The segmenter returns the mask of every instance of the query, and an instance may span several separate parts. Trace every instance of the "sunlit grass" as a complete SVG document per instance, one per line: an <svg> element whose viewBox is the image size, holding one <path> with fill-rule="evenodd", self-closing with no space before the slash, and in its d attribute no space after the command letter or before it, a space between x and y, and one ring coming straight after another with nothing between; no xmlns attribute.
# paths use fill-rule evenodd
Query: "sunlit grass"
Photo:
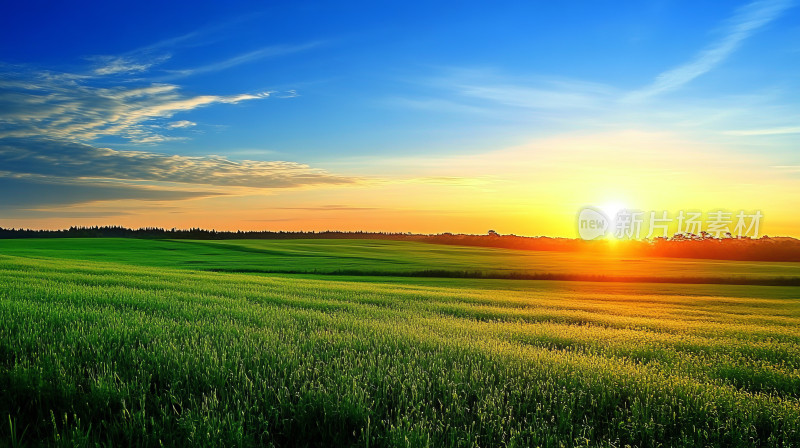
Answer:
<svg viewBox="0 0 800 448"><path fill-rule="evenodd" d="M224 272L349 274L477 277L482 276L554 276L558 278L631 277L652 280L678 281L689 278L719 280L741 279L753 282L768 279L793 279L800 283L800 263L621 257L611 251L605 256L589 253L530 251L490 248L438 245L400 241L364 240L235 240L212 241L116 239L97 238L93 239L56 239L0 240L0 254L29 257L103 261L129 264Z"/></svg>
<svg viewBox="0 0 800 448"><path fill-rule="evenodd" d="M0 418L0 439L70 445L156 446L160 445L489 446L794 446L800 443L800 305L796 287L627 284L447 279L404 279L353 281L208 272L81 261L0 256Z"/></svg>

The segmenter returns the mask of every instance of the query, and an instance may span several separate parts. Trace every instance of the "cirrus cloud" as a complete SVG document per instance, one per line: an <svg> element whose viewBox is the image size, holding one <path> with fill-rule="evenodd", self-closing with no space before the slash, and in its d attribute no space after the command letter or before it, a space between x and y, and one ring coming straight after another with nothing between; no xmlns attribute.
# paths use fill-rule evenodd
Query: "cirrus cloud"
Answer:
<svg viewBox="0 0 800 448"><path fill-rule="evenodd" d="M196 126L196 124L197 123L186 120L182 120L178 121L172 122L168 124L168 127L172 129L181 128L186 128Z"/></svg>
<svg viewBox="0 0 800 448"><path fill-rule="evenodd" d="M330 185L351 184L359 181L355 178L335 175L300 163L281 161L233 161L221 156L210 156L202 157L162 154L144 151L120 151L108 148L100 148L85 144L46 139L7 138L0 140L0 167L7 173L37 175L52 178L68 177L75 179L105 179L157 183L172 183L226 187L277 188L292 188L316 185Z"/></svg>
<svg viewBox="0 0 800 448"><path fill-rule="evenodd" d="M117 55L92 56L85 59L90 65L73 73L0 63L0 191L15 191L0 198L0 208L6 217L15 210L26 216L42 207L49 208L112 201L178 201L262 190L328 186L359 183L357 178L336 175L301 163L282 161L233 161L221 156L192 156L141 150L118 150L92 143L105 138L124 141L134 147L187 138L173 135L198 124L176 115L215 105L231 105L269 98L272 92L264 91L227 94L187 94L176 83L166 82L163 68L157 78L148 72L155 66L169 60L177 44L188 45L202 33L196 32ZM187 75L228 69L257 59L279 56L316 47L320 42L297 46L272 46L187 71L171 74L171 80ZM297 95L293 90L289 95L277 94L285 99Z"/></svg>
<svg viewBox="0 0 800 448"><path fill-rule="evenodd" d="M97 82L89 76L43 71L18 70L1 73L0 80L0 137L38 137L45 136L74 141L89 141L106 136L118 137L137 143L151 143L169 140L169 136L164 134L170 129L163 122L177 114L216 104L236 104L241 102L269 98L270 92L245 93L230 95L184 95L178 85L163 83L150 83L142 85L131 85L124 83L109 85Z"/></svg>
<svg viewBox="0 0 800 448"><path fill-rule="evenodd" d="M659 75L651 85L631 93L627 100L639 100L665 92L677 89L708 72L721 63L738 49L744 41L759 30L778 18L787 10L795 5L793 0L758 0L747 4L737 10L735 14L728 22L722 38L705 48L691 60L684 64L664 72Z"/></svg>

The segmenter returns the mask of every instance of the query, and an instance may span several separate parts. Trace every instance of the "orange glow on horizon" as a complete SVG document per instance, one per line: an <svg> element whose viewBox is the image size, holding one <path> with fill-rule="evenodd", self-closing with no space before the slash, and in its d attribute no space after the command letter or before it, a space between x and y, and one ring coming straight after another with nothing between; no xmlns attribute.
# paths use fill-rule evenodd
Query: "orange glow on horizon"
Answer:
<svg viewBox="0 0 800 448"><path fill-rule="evenodd" d="M313 187L275 191L254 189L220 190L220 196L170 202L132 201L101 202L44 210L43 214L63 212L63 217L0 219L2 227L61 228L78 225L120 225L128 227L211 228L222 230L324 230L435 233L445 232L483 234L490 228L504 234L576 237L575 219L580 207L593 204L610 213L622 208L646 210L761 210L765 216L762 234L796 236L800 215L793 192L800 190L800 180L771 169L771 161L755 158L730 159L721 149L661 133L625 132L608 134L545 139L526 145L473 155L370 162L375 174L356 185ZM358 162L353 162L353 170L358 172Z"/></svg>

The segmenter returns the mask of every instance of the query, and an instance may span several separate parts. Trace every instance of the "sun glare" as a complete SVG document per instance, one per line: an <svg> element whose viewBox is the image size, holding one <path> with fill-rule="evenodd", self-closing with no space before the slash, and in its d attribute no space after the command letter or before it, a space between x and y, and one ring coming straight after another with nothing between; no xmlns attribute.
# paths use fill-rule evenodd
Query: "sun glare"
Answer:
<svg viewBox="0 0 800 448"><path fill-rule="evenodd" d="M614 201L612 202L608 202L600 205L599 208L607 218L613 220L619 211L624 210L629 208L626 204L620 201Z"/></svg>

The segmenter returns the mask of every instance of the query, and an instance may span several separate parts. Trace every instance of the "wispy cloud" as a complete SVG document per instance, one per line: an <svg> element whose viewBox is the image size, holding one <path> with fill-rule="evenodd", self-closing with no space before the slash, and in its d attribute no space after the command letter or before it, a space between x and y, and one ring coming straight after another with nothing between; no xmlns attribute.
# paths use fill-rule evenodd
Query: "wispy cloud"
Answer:
<svg viewBox="0 0 800 448"><path fill-rule="evenodd" d="M777 135L796 134L800 134L800 126L791 126L787 127L768 128L760 129L736 130L725 131L725 135L742 136L760 136Z"/></svg>
<svg viewBox="0 0 800 448"><path fill-rule="evenodd" d="M792 0L760 0L748 4L738 10L728 22L724 30L724 36L704 49L692 60L682 65L662 73L655 80L652 84L629 95L628 100L638 100L656 95L679 88L716 67L738 49L743 42L761 28L778 18L794 4Z"/></svg>
<svg viewBox="0 0 800 448"><path fill-rule="evenodd" d="M800 165L780 165L771 167L779 170L783 172L796 173L800 173Z"/></svg>
<svg viewBox="0 0 800 448"><path fill-rule="evenodd" d="M56 208L54 209L20 209L4 210L3 217L4 220L15 219L27 219L56 218L104 218L126 216L132 215L134 213L118 210L105 210L101 209L96 211L87 211L73 210L62 208Z"/></svg>
<svg viewBox="0 0 800 448"><path fill-rule="evenodd" d="M129 181L157 184L167 183L221 187L245 187L271 189L278 188L294 188L306 186L352 184L359 181L355 178L335 175L300 163L280 161L233 161L220 156L198 157L171 155L142 151L119 151L107 148L99 148L84 144L42 139L2 139L0 143L0 169L8 175L29 175L44 176L51 181L58 179L97 179Z"/></svg>
<svg viewBox="0 0 800 448"><path fill-rule="evenodd" d="M288 210L311 211L315 212L334 211L368 211L379 210L378 208L372 207L358 207L346 205L337 205L323 205L319 206L299 207L273 207L272 210Z"/></svg>
<svg viewBox="0 0 800 448"><path fill-rule="evenodd" d="M485 115L495 113L492 109L476 106L453 100L438 98L412 98L398 96L387 98L384 102L385 104L419 110L462 114L464 113L481 114Z"/></svg>
<svg viewBox="0 0 800 448"><path fill-rule="evenodd" d="M230 28L260 15L258 13L243 16L176 36L164 39L145 46L133 49L117 55L101 55L91 56L86 59L96 63L93 74L103 76L145 72L153 67L170 59L173 51L181 48L205 45L225 38L226 33Z"/></svg>
<svg viewBox="0 0 800 448"><path fill-rule="evenodd" d="M466 187L483 187L487 185L498 181L499 177L495 176L481 175L475 176L429 176L405 179L403 182L418 183L453 186Z"/></svg>
<svg viewBox="0 0 800 448"><path fill-rule="evenodd" d="M510 84L495 84L491 85L471 84L463 84L456 86L463 96L487 101L506 106L530 109L589 109L594 108L601 104L603 98L608 92L595 86L588 90L584 82L567 86L557 86L553 85L538 87Z"/></svg>
<svg viewBox="0 0 800 448"><path fill-rule="evenodd" d="M480 119L488 126L501 125L524 125L527 132L535 132L538 126L552 130L556 127L560 129L573 126L595 126L598 121L609 121L620 115L620 109L616 103L623 92L615 87L600 83L562 77L544 76L513 76L496 70L448 67L435 74L416 81L417 93L410 95L395 95L385 98L384 104L419 110L432 113L468 114Z"/></svg>
<svg viewBox="0 0 800 448"><path fill-rule="evenodd" d="M246 22L263 18L265 12L252 12L227 20L220 21L180 35L164 39L129 52L129 54L136 53L150 53L167 49L171 50L178 47L189 47L205 45L222 40L231 38L231 29L241 26Z"/></svg>
<svg viewBox="0 0 800 448"><path fill-rule="evenodd" d="M0 137L35 137L44 135L75 141L89 141L105 136L119 137L135 143L156 143L175 139L163 131L194 125L186 119L165 123L176 114L216 104L232 104L271 97L272 92L265 91L225 95L187 95L182 93L180 87L169 80L187 76L224 70L261 59L297 53L321 46L324 42L318 41L295 45L273 45L194 68L151 72L153 67L170 59L170 51L203 39L207 34L221 31L219 26L182 35L117 55L88 56L89 68L70 73L27 67L0 64ZM291 91L276 94L280 98L291 98L297 96L297 92Z"/></svg>
<svg viewBox="0 0 800 448"><path fill-rule="evenodd" d="M171 55L166 54L157 56L137 56L94 56L89 59L95 62L98 66L92 72L97 75L112 75L137 73L146 71L152 67L169 59Z"/></svg>
<svg viewBox="0 0 800 448"><path fill-rule="evenodd" d="M269 46L206 65L188 69L176 70L168 70L172 74L161 79L165 80L174 79L180 77L202 74L220 71L244 64L267 58L282 56L305 51L321 46L322 42L317 41L296 45L275 45Z"/></svg>
<svg viewBox="0 0 800 448"><path fill-rule="evenodd" d="M122 139L132 146L174 140L173 131L195 127L195 121L173 118L179 114L214 105L229 105L270 98L270 92L249 92L227 95L188 95L175 83L153 81L152 68L170 59L170 52L183 47L197 45L222 29L217 27L190 33L117 55L92 56L83 70L71 73L0 63L0 190L19 192L0 198L0 207L8 217L14 209L27 217L38 207L46 208L103 201L174 201L265 190L353 184L360 182L357 178L337 175L299 163L282 161L235 161L219 156L195 157L143 151L124 151L90 145L104 136ZM256 60L308 50L322 44L316 42L297 46L279 45L266 47L218 62L180 72L185 75L223 70ZM291 91L283 97L297 96Z"/></svg>
<svg viewBox="0 0 800 448"><path fill-rule="evenodd" d="M428 83L434 87L449 90L463 101L473 101L463 105L475 107L496 106L536 110L594 109L618 94L617 90L603 84L564 78L540 77L529 79L510 78L488 70L449 69L444 76L432 79Z"/></svg>
<svg viewBox="0 0 800 448"><path fill-rule="evenodd" d="M98 85L79 77L55 75L49 71L5 72L0 84L0 137L34 137L45 136L75 141L90 141L103 136L114 136L140 143L152 143L171 139L162 132L170 127L163 122L176 114L215 104L234 104L251 100L264 99L270 96L268 92L235 94L223 96L217 95L188 96L181 93L179 86L172 84L156 83L134 86L124 83L112 87Z"/></svg>
<svg viewBox="0 0 800 448"><path fill-rule="evenodd" d="M68 178L51 178L43 176L29 175L16 175L10 176L6 173L0 173L0 191L15 193L0 195L0 209L5 217L15 214L8 211L30 210L42 207L48 207L81 204L103 201L135 200L140 201L174 201L221 195L221 193L205 191L192 191L138 186L134 185L116 184Z"/></svg>
<svg viewBox="0 0 800 448"><path fill-rule="evenodd" d="M710 95L678 99L668 96L638 96L645 101L628 101L637 93L608 84L584 80L539 75L521 76L495 70L451 67L415 80L416 94L405 96L394 95L383 100L386 105L417 109L421 111L475 116L481 119L484 126L524 126L524 133L542 136L555 132L602 132L606 130L668 128L678 132L711 131L708 135L731 143L731 139L723 136L759 136L797 133L798 126L779 126L792 123L792 118L797 116L796 105L786 102L786 96L781 86L765 85L752 92L736 92L715 91ZM759 129L728 131L743 125L753 126Z"/></svg>
<svg viewBox="0 0 800 448"><path fill-rule="evenodd" d="M196 126L196 123L191 121L185 120L181 120L179 121L171 122L166 126L169 128L174 129L183 128L187 128Z"/></svg>

